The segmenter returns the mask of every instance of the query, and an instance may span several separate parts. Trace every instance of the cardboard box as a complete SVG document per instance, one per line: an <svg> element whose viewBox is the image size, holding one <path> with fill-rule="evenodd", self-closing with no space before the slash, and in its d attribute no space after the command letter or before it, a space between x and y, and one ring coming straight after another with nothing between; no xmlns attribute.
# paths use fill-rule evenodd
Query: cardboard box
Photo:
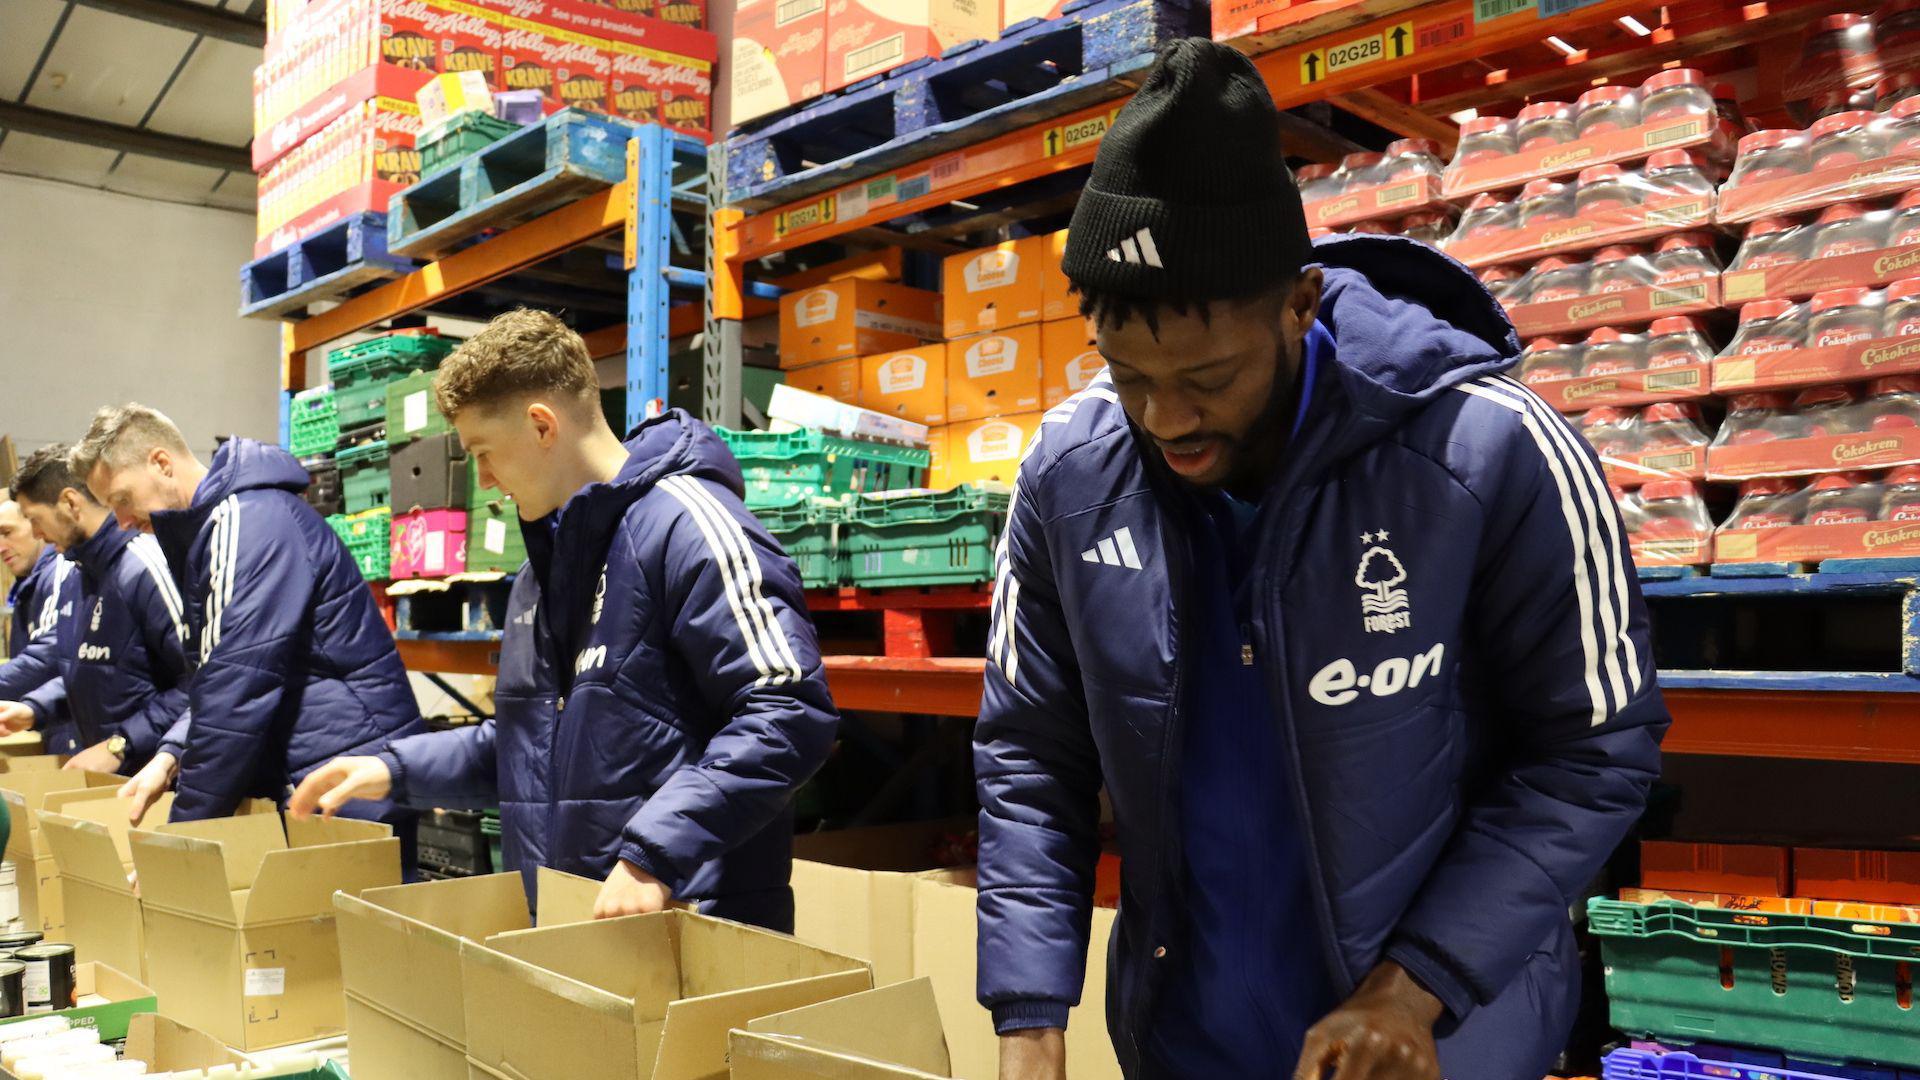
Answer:
<svg viewBox="0 0 1920 1080"><path fill-rule="evenodd" d="M880 1080L894 1078L943 1078L951 1076L951 1064L930 979L917 979L754 1020L729 1034L730 1080L815 1080L829 1076L846 1080Z"/></svg>
<svg viewBox="0 0 1920 1080"><path fill-rule="evenodd" d="M1721 303L1720 276L1668 287L1648 286L1606 293L1583 295L1567 299L1508 306L1507 314L1522 338L1582 332L1602 327L1646 323L1660 317L1698 313L1717 309Z"/></svg>
<svg viewBox="0 0 1920 1080"><path fill-rule="evenodd" d="M131 844L144 907L148 967L165 1014L248 1051L329 1037L344 1030L345 1018L333 899L336 890L352 894L400 883L400 844L385 825L343 819L298 821L267 813L170 825L132 833Z"/></svg>
<svg viewBox="0 0 1920 1080"><path fill-rule="evenodd" d="M1794 895L1825 900L1898 905L1920 905L1920 851L1841 850L1797 847L1793 849Z"/></svg>
<svg viewBox="0 0 1920 1080"><path fill-rule="evenodd" d="M945 335L950 339L1041 321L1047 238L1028 237L949 257L943 261L943 298Z"/></svg>
<svg viewBox="0 0 1920 1080"><path fill-rule="evenodd" d="M350 105L333 120L269 167L260 177L257 200L255 257L262 256L318 232L335 222L360 213L385 214L392 195L420 180L420 156L415 144L420 133L418 109L410 95L405 99L378 96Z"/></svg>
<svg viewBox="0 0 1920 1080"><path fill-rule="evenodd" d="M1062 268L1068 233L1066 229L1044 236L1042 263L1042 321L1080 317L1079 298L1072 291L1072 283Z"/></svg>
<svg viewBox="0 0 1920 1080"><path fill-rule="evenodd" d="M1713 362L1713 387L1716 392L1742 392L1753 389L1784 388L1859 381L1890 375L1920 372L1920 336L1878 337L1841 346L1805 347L1764 354L1720 357Z"/></svg>
<svg viewBox="0 0 1920 1080"><path fill-rule="evenodd" d="M0 796L4 797L12 820L5 853L15 868L21 920L26 928L41 931L50 940L62 940L67 926L59 870L40 830L38 815L43 810L61 811L73 804L111 796L125 780L111 774L86 773L36 765L22 765L16 760L14 767L0 776ZM49 757L25 761L55 761Z"/></svg>
<svg viewBox="0 0 1920 1080"><path fill-rule="evenodd" d="M257 175L346 112L349 108L377 98L416 102L421 88L433 77L431 73L388 63L378 63L296 100L282 101L256 100L256 134L251 145L252 166Z"/></svg>
<svg viewBox="0 0 1920 1080"><path fill-rule="evenodd" d="M156 992L137 979L97 961L83 961L76 966L74 987L77 1000L88 1003L46 1014L22 1016L0 1020L0 1029L9 1024L32 1019L37 1015L55 1015L65 1017L73 1028L96 1028L103 1042L128 1038L131 1023L137 1015L153 1013L157 1007Z"/></svg>
<svg viewBox="0 0 1920 1080"><path fill-rule="evenodd" d="M1040 412L949 425L945 482L949 485L968 483L998 483L1011 485L1015 480L1020 459L1027 444L1038 430L1041 418Z"/></svg>
<svg viewBox="0 0 1920 1080"><path fill-rule="evenodd" d="M940 338L941 297L936 293L895 284L845 278L781 297L779 349L782 368L915 347Z"/></svg>
<svg viewBox="0 0 1920 1080"><path fill-rule="evenodd" d="M56 866L67 923L64 940L74 946L81 957L102 962L138 978L146 978L143 910L129 877L132 866L128 800L110 796L67 803L62 812L44 811L38 816L43 838ZM148 810L154 821L165 820L171 811L172 795L168 794Z"/></svg>
<svg viewBox="0 0 1920 1080"><path fill-rule="evenodd" d="M147 1063L149 1075L229 1068L237 1070L253 1065L249 1059L211 1036L150 1011L133 1016L128 1023L122 1059Z"/></svg>
<svg viewBox="0 0 1920 1080"><path fill-rule="evenodd" d="M365 890L359 896L335 893L348 1040L356 1080L467 1080L467 1036L461 962L462 943L477 943L501 933L532 928L522 876L518 872ZM539 926L589 921L601 883L541 868L538 887Z"/></svg>
<svg viewBox="0 0 1920 1080"><path fill-rule="evenodd" d="M845 437L870 439L917 445L926 444L929 429L924 425L809 392L786 384L775 385L769 398L768 415L777 430L815 428Z"/></svg>
<svg viewBox="0 0 1920 1080"><path fill-rule="evenodd" d="M553 0L534 15L534 21L551 24L560 30L586 36L608 59L609 96L604 111L625 118L672 127L704 138L711 130L712 71L717 55L716 38L703 30L606 5ZM676 13L686 17L688 5L676 5ZM692 13L696 20L702 16L697 7Z"/></svg>
<svg viewBox="0 0 1920 1080"><path fill-rule="evenodd" d="M952 421L960 422L1035 411L1041 407L1042 364L1039 326L1027 325L997 333L952 341L947 346L947 414Z"/></svg>
<svg viewBox="0 0 1920 1080"><path fill-rule="evenodd" d="M957 485L949 479L950 468L949 427L944 425L930 429L928 441L930 452L930 465L927 482L929 488L938 491L944 491Z"/></svg>
<svg viewBox="0 0 1920 1080"><path fill-rule="evenodd" d="M1791 892L1792 875L1789 849L1780 846L1660 841L1643 841L1641 848L1641 879L1644 888L1750 895L1785 896Z"/></svg>
<svg viewBox="0 0 1920 1080"><path fill-rule="evenodd" d="M947 366L945 345L930 345L871 356L860 359L860 401L863 407L922 424L939 425L947 420Z"/></svg>
<svg viewBox="0 0 1920 1080"><path fill-rule="evenodd" d="M756 1018L870 989L872 976L864 963L803 944L789 937L681 911L498 934L482 945L462 945L465 1019L471 1075L507 1078L568 1077L583 1080L678 1080L726 1075L727 1031Z"/></svg>
<svg viewBox="0 0 1920 1080"><path fill-rule="evenodd" d="M770 114L822 95L825 90L826 56L826 0L746 0L735 10L734 33L727 76L730 90L730 127Z"/></svg>
<svg viewBox="0 0 1920 1080"><path fill-rule="evenodd" d="M1706 474L1706 445L1689 446L1636 451L1610 452L1601 459L1609 483L1624 488L1636 488L1652 480L1677 479L1704 479Z"/></svg>
<svg viewBox="0 0 1920 1080"><path fill-rule="evenodd" d="M1754 896L1684 890L1673 890L1642 888L1623 888L1619 893L1620 900L1627 903L1648 904L1671 902L1701 907L1762 912L1775 914L1806 915L1814 914L1812 901L1774 896Z"/></svg>
<svg viewBox="0 0 1920 1080"><path fill-rule="evenodd" d="M706 29L708 16L706 0L610 0L607 6L619 11L633 13L658 19L662 21L694 29Z"/></svg>
<svg viewBox="0 0 1920 1080"><path fill-rule="evenodd" d="M1901 194L1913 188L1916 174L1920 172L1920 154L1896 154L1859 163L1838 164L1775 180L1721 187L1717 219L1723 223L1745 223L1762 217L1794 214L1841 202L1866 200Z"/></svg>
<svg viewBox="0 0 1920 1080"><path fill-rule="evenodd" d="M1711 364L1701 363L1677 366L1648 371L1633 371L1616 374L1585 376L1562 380L1530 381L1526 384L1558 411L1578 411L1602 405L1623 406L1708 397L1712 374Z"/></svg>
<svg viewBox="0 0 1920 1080"><path fill-rule="evenodd" d="M1305 204L1303 209L1310 227L1334 229L1366 221L1401 217L1421 211L1446 211L1450 205L1442 198L1440 177L1429 174L1422 174L1408 179L1379 184L1356 187L1339 195Z"/></svg>
<svg viewBox="0 0 1920 1080"><path fill-rule="evenodd" d="M1784 265L1748 270L1729 270L1722 275L1722 295L1726 304L1732 305L1760 299L1799 299L1830 289L1860 286L1879 287L1920 273L1920 245L1909 245L1827 258L1800 259Z"/></svg>
<svg viewBox="0 0 1920 1080"><path fill-rule="evenodd" d="M1529 260L1555 254L1564 255L1611 245L1639 242L1669 233L1707 225L1714 218L1714 194L1688 194L1649 194L1645 201L1631 207L1583 212L1568 220L1540 222L1449 241L1446 252L1473 269Z"/></svg>
<svg viewBox="0 0 1920 1080"><path fill-rule="evenodd" d="M1920 428L1896 428L1831 435L1782 439L1768 443L1710 446L1707 456L1707 478L1714 480L1740 480L1754 477L1807 475L1822 472L1862 470L1920 463Z"/></svg>
<svg viewBox="0 0 1920 1080"><path fill-rule="evenodd" d="M469 70L432 76L414 97L420 114L423 130L431 129L451 117L466 112L476 112L492 116L491 90L483 72Z"/></svg>
<svg viewBox="0 0 1920 1080"><path fill-rule="evenodd" d="M1713 540L1713 562L1817 562L1832 558L1883 558L1920 556L1920 522L1898 520L1810 525L1792 525L1761 529L1719 530Z"/></svg>
<svg viewBox="0 0 1920 1080"><path fill-rule="evenodd" d="M835 830L795 836L792 884L795 895L795 936L813 945L871 963L875 985L883 986L913 978L914 882L923 876L937 880L970 882L970 871L946 869L937 857L943 837L978 827L975 819L969 817L886 826Z"/></svg>
<svg viewBox="0 0 1920 1080"><path fill-rule="evenodd" d="M389 573L392 579L442 577L465 572L468 514L465 510L440 509L394 514L391 526Z"/></svg>
<svg viewBox="0 0 1920 1080"><path fill-rule="evenodd" d="M849 404L861 405L862 363L857 357L843 360L831 361L788 369L786 373L786 383L799 389L833 398Z"/></svg>
<svg viewBox="0 0 1920 1080"><path fill-rule="evenodd" d="M1443 174L1440 192L1448 200L1464 199L1480 193L1516 188L1534 179L1568 177L1597 164L1635 162L1664 150L1704 148L1723 160L1731 157L1733 138L1714 113L1700 113L1583 137L1570 142L1536 148L1462 166L1449 166ZM1309 218L1309 224L1326 224Z"/></svg>
<svg viewBox="0 0 1920 1080"><path fill-rule="evenodd" d="M1100 353L1090 323L1082 318L1074 317L1043 323L1041 336L1042 378L1042 406L1049 409L1083 389L1106 367L1106 361Z"/></svg>
<svg viewBox="0 0 1920 1080"><path fill-rule="evenodd" d="M826 90L830 92L923 58L937 58L948 48L969 40L997 38L1000 27L999 3L986 0L829 0L827 8Z"/></svg>
<svg viewBox="0 0 1920 1080"><path fill-rule="evenodd" d="M611 57L600 41L589 36L553 27L514 21L503 28L500 46L500 80L505 91L538 90L554 109L572 107L594 112L606 112L611 74Z"/></svg>

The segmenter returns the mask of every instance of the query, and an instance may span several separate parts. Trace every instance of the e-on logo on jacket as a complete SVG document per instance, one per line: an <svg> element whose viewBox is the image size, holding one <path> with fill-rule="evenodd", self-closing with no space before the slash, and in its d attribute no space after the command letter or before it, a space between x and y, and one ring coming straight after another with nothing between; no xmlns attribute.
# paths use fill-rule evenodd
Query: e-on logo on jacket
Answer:
<svg viewBox="0 0 1920 1080"><path fill-rule="evenodd" d="M1395 657L1380 661L1370 674L1358 674L1352 660L1342 657L1330 662L1315 673L1309 682L1309 694L1318 703L1330 706L1342 706L1358 699L1363 688L1376 697L1386 697L1417 686L1429 675L1439 673L1444 657L1444 643L1436 643L1430 650L1412 657Z"/></svg>

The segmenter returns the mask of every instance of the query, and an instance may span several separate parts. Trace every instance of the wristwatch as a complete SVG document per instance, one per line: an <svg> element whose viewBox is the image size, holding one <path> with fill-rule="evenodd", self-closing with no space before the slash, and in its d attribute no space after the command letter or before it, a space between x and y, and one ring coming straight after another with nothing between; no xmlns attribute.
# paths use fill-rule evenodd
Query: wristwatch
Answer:
<svg viewBox="0 0 1920 1080"><path fill-rule="evenodd" d="M106 748L109 753L123 760L126 758L129 741L124 735L113 735L106 743Z"/></svg>

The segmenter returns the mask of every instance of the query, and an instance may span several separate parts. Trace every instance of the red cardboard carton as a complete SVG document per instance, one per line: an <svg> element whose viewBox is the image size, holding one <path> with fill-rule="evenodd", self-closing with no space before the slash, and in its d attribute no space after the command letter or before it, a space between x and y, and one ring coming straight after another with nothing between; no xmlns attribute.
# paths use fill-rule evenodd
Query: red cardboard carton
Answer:
<svg viewBox="0 0 1920 1080"><path fill-rule="evenodd" d="M1459 226L1444 247L1449 254L1475 268L1640 241L1708 224L1714 211L1714 188L1704 163L1687 162L1688 151L1676 151L1682 164L1660 167L1661 180L1614 165L1599 165L1584 171L1571 185L1543 179L1529 184L1514 203L1479 195L1463 215ZM1657 162L1675 160L1658 155L1648 163L1651 171Z"/></svg>
<svg viewBox="0 0 1920 1080"><path fill-rule="evenodd" d="M833 91L922 58L938 58L944 49L968 40L995 38L1000 28L999 3L988 0L827 0L826 90Z"/></svg>
<svg viewBox="0 0 1920 1080"><path fill-rule="evenodd" d="M1641 884L1647 888L1747 895L1784 896L1790 892L1791 868L1789 849L1778 846L1660 841L1644 841L1641 846Z"/></svg>
<svg viewBox="0 0 1920 1080"><path fill-rule="evenodd" d="M1812 899L1898 905L1920 905L1920 851L1837 850L1814 848L1794 848L1795 895Z"/></svg>
<svg viewBox="0 0 1920 1080"><path fill-rule="evenodd" d="M376 97L353 106L274 164L260 178L258 194L256 258L310 235L347 216L369 212L385 215L391 195L419 180L420 159L415 144L419 131L418 109L413 101Z"/></svg>
<svg viewBox="0 0 1920 1080"><path fill-rule="evenodd" d="M369 66L282 117L268 129L258 129L250 149L255 173L263 173L272 164L356 105L377 98L411 102L432 75L428 72L383 63Z"/></svg>

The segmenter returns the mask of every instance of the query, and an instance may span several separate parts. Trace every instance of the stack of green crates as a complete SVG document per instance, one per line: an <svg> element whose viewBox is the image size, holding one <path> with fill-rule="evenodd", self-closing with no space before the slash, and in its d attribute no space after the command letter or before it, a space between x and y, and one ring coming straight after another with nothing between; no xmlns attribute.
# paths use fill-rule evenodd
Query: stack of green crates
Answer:
<svg viewBox="0 0 1920 1080"><path fill-rule="evenodd" d="M340 450L335 459L339 469L344 512L349 515L388 505L391 486L388 469L389 449L385 440L373 440Z"/></svg>
<svg viewBox="0 0 1920 1080"><path fill-rule="evenodd" d="M983 582L992 579L994 550L1009 506L1008 493L964 485L947 491L865 495L850 505L850 519L843 532L843 546L851 584L864 587L921 586Z"/></svg>
<svg viewBox="0 0 1920 1080"><path fill-rule="evenodd" d="M339 442L340 430L334 392L329 384L297 392L291 399L289 417L289 451L299 458L331 453Z"/></svg>
<svg viewBox="0 0 1920 1080"><path fill-rule="evenodd" d="M846 582L846 576L841 541L849 513L844 505L831 500L807 500L784 507L766 507L755 510L755 514L796 563L804 588L836 587Z"/></svg>
<svg viewBox="0 0 1920 1080"><path fill-rule="evenodd" d="M457 162L519 130L520 126L510 121L499 119L485 112L465 111L449 117L419 137L417 144L421 158L421 175L426 176Z"/></svg>
<svg viewBox="0 0 1920 1080"><path fill-rule="evenodd" d="M345 433L385 424L388 384L410 372L435 369L457 343L451 338L429 333L392 333L332 351L327 358L329 379L333 386L339 427Z"/></svg>
<svg viewBox="0 0 1920 1080"><path fill-rule="evenodd" d="M469 502L466 569L471 573L491 572L514 573L526 562L527 555L518 512L514 500L495 489L484 489L476 492Z"/></svg>
<svg viewBox="0 0 1920 1080"><path fill-rule="evenodd" d="M370 581L386 580L390 575L392 510L384 505L356 513L331 515L326 520L347 547L363 577Z"/></svg>
<svg viewBox="0 0 1920 1080"><path fill-rule="evenodd" d="M384 412L387 442L393 446L401 446L415 439L444 434L452 429L439 410L432 395L433 371L418 371L386 384Z"/></svg>
<svg viewBox="0 0 1920 1080"><path fill-rule="evenodd" d="M778 433L716 428L741 465L746 484L746 505L751 509L789 506L810 498L839 498L869 492L914 488L923 485L930 462L930 450L844 438L813 429Z"/></svg>

